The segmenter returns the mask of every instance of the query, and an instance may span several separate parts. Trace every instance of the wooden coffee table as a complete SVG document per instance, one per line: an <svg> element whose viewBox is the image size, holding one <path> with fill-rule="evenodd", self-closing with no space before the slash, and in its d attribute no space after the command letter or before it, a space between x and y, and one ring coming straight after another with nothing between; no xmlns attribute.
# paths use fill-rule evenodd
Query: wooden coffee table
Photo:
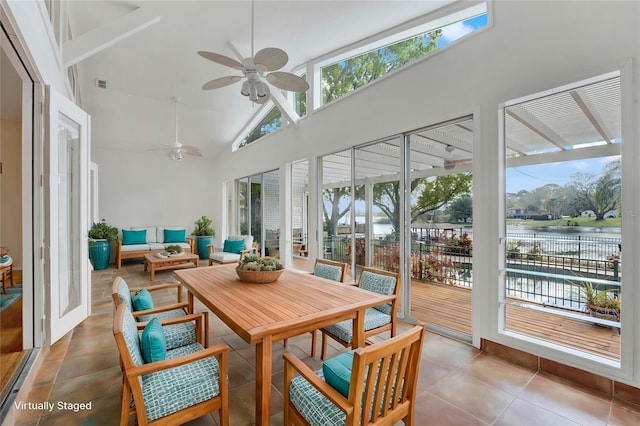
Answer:
<svg viewBox="0 0 640 426"><path fill-rule="evenodd" d="M161 257L156 253L145 254L144 259L144 271L150 270L150 280L153 281L155 277L155 272L161 270L174 269L192 263L197 267L199 266L199 256L189 252L185 252L180 255L173 255L169 257Z"/></svg>

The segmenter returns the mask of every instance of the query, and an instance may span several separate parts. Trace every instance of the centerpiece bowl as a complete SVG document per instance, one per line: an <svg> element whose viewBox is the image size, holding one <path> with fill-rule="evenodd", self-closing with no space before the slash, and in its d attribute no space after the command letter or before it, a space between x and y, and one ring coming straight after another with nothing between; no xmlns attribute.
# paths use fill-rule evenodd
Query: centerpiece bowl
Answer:
<svg viewBox="0 0 640 426"><path fill-rule="evenodd" d="M247 254L242 257L236 269L236 273L241 281L249 283L271 283L277 281L278 279L285 270L277 258L267 257L261 258L257 255L251 254Z"/></svg>

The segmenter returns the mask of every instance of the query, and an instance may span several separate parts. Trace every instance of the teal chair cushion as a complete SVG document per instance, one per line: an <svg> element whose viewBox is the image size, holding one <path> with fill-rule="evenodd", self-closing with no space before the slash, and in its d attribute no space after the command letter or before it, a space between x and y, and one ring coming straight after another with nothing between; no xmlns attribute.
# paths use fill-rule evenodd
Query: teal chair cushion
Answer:
<svg viewBox="0 0 640 426"><path fill-rule="evenodd" d="M336 356L323 362L322 369L324 376L326 382L348 399L353 361L353 352L349 351Z"/></svg>
<svg viewBox="0 0 640 426"><path fill-rule="evenodd" d="M314 270L314 275L331 280L340 282L342 277L342 268L337 266L330 265L322 263L316 263Z"/></svg>
<svg viewBox="0 0 640 426"><path fill-rule="evenodd" d="M219 381L220 370L218 360L214 357L210 357L170 369L142 376L142 392L148 421L155 420L212 398L220 394ZM202 349L196 344L189 347L184 347L171 354L172 357L180 356Z"/></svg>
<svg viewBox="0 0 640 426"><path fill-rule="evenodd" d="M369 308L365 310L365 316L364 325L365 331L371 330L385 325L391 323L391 316L380 311L375 308ZM325 327L325 330L334 336L347 343L352 343L352 320L347 320Z"/></svg>
<svg viewBox="0 0 640 426"><path fill-rule="evenodd" d="M151 294L148 290L144 288L138 292L132 299L133 309L136 311L145 310L154 308L153 300Z"/></svg>
<svg viewBox="0 0 640 426"><path fill-rule="evenodd" d="M122 245L142 244L146 244L146 229L140 230L127 230L123 229L122 232Z"/></svg>
<svg viewBox="0 0 640 426"><path fill-rule="evenodd" d="M195 343L196 341L196 330L194 322L188 322L186 323L182 323L164 326L163 329L166 342L166 346L168 350Z"/></svg>
<svg viewBox="0 0 640 426"><path fill-rule="evenodd" d="M186 236L186 230L182 229L176 230L168 229L164 229L164 243L181 243L185 242Z"/></svg>
<svg viewBox="0 0 640 426"><path fill-rule="evenodd" d="M302 376L295 376L292 381L289 390L290 401L296 409L307 421L312 426L345 425L346 415L340 410L328 399L314 387L307 382ZM321 379L325 378L321 369L315 372Z"/></svg>
<svg viewBox="0 0 640 426"><path fill-rule="evenodd" d="M223 248L223 252L233 253L238 254L240 254L243 249L244 251L245 244L244 240L228 240L228 239L224 241Z"/></svg>
<svg viewBox="0 0 640 426"><path fill-rule="evenodd" d="M140 349L140 337L135 319L131 314L131 311L127 310L123 318L123 328L122 333L129 353L135 366L139 366L145 363Z"/></svg>
<svg viewBox="0 0 640 426"><path fill-rule="evenodd" d="M145 327L140 337L140 345L143 359L147 363L161 361L166 359L167 345L163 328L160 322L157 318L153 318Z"/></svg>
<svg viewBox="0 0 640 426"><path fill-rule="evenodd" d="M146 315L142 315L136 318L141 322L145 322L150 320L155 317L161 320L161 321L167 319L177 318L181 317L185 315L185 311L182 309L174 309L172 310L159 312L151 314Z"/></svg>
<svg viewBox="0 0 640 426"><path fill-rule="evenodd" d="M360 288L380 294L388 296L394 294L396 283L396 278L391 276L384 275L369 271L364 271L360 277L359 286ZM391 303L387 303L374 308L386 314L391 314L392 307Z"/></svg>

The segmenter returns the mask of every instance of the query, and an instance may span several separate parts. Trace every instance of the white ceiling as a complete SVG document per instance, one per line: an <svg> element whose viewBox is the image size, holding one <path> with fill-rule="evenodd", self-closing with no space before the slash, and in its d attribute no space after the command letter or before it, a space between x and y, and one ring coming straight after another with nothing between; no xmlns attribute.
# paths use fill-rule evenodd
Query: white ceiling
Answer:
<svg viewBox="0 0 640 426"><path fill-rule="evenodd" d="M250 23L251 3L247 1L73 1L68 3L71 29L76 38L94 29L104 27L142 6L161 16L160 21L83 60L78 64L79 82L83 107L93 114L102 113L101 108L116 108L115 99L126 99L125 94L166 103L167 107L161 119L172 117L173 105L171 100L175 95L181 98L182 111L204 120L200 133L182 137L181 142L198 146L206 156L215 157L220 149L225 149L257 109L247 98L240 95L240 83L212 91L201 91L202 84L217 77L240 74L234 70L206 60L196 54L197 50L208 50L235 58L229 40L241 52L250 53ZM429 12L452 1L259 1L255 2L255 51L265 47L279 47L289 54L289 62L282 70L291 71L293 67ZM96 89L95 79L108 80L108 91ZM169 125L165 130L168 144L173 140L173 130ZM152 141L145 141L141 144L147 149ZM100 146L100 137L93 139ZM119 144L111 138L109 144Z"/></svg>

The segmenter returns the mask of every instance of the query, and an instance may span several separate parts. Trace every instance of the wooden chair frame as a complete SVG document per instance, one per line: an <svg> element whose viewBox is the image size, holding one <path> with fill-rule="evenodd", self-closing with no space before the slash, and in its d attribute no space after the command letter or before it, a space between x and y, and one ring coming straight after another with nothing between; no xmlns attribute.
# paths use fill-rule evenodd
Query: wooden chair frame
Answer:
<svg viewBox="0 0 640 426"><path fill-rule="evenodd" d="M178 282L169 282L171 283L166 283L136 288L129 287L133 296L135 294L144 288L151 292L175 288L176 290L176 303L168 305L159 306L152 309L132 312L133 316L137 317L177 309L184 309L186 314L193 313L193 306L188 303L190 302L183 302L182 283ZM123 279L120 277L116 277L112 285L112 297L116 309L121 303L118 293L119 282Z"/></svg>
<svg viewBox="0 0 640 426"><path fill-rule="evenodd" d="M228 383L227 379L229 359L229 346L222 344L208 348L205 343L203 350L181 357L135 366L127 348L122 327L124 315L127 310L126 305L122 304L118 306L114 316L113 331L120 356L121 366L124 372L123 376L120 423L121 426L128 425L131 414L136 414L137 424L142 425L156 426L163 425L171 426L185 423L213 411L220 411L220 426L229 426L228 397ZM148 422L139 378L145 375L183 365L212 356L217 356L220 368L219 375L219 394L214 398L180 410L165 417ZM194 321L200 332L196 332L196 336L203 336L207 334L205 315L201 313L162 321L163 326L180 323ZM131 395L133 395L134 407L130 406ZM202 344L201 337L197 337L197 341ZM137 328L142 328L140 323Z"/></svg>
<svg viewBox="0 0 640 426"><path fill-rule="evenodd" d="M11 258L8 262L0 267L0 279L2 282L2 290L6 295L6 285L8 280L12 288L14 286L13 267L13 259Z"/></svg>
<svg viewBox="0 0 640 426"><path fill-rule="evenodd" d="M348 399L319 377L306 365L291 353L284 353L284 426L301 425L308 426L307 422L291 403L289 395L289 388L296 372L303 377L346 415L345 426L353 426L363 424L387 425L391 426L402 420L406 426L415 425L415 401L424 334L424 325L420 322L417 326L389 340L355 350ZM368 365L368 371L378 371L385 380L385 386L375 386L376 374L370 374L365 378L365 370ZM381 414L376 410L361 409L371 407L384 407ZM360 419L361 413L369 418ZM402 388L402 396L397 394Z"/></svg>
<svg viewBox="0 0 640 426"><path fill-rule="evenodd" d="M391 319L390 323L374 329L364 331L364 336L365 340L369 339L370 337L384 332L389 331L392 338L396 335L397 316L398 304L398 298L401 285L401 278L399 273L391 272L369 267L363 267L362 269L356 285L360 286L360 281L364 272L371 272L376 274L389 276L396 278L396 283L393 294L393 299L391 303L391 311L390 313ZM320 330L322 334L322 338L321 359L325 359L326 355L327 335L346 347L352 347L351 343L346 342L322 328Z"/></svg>

